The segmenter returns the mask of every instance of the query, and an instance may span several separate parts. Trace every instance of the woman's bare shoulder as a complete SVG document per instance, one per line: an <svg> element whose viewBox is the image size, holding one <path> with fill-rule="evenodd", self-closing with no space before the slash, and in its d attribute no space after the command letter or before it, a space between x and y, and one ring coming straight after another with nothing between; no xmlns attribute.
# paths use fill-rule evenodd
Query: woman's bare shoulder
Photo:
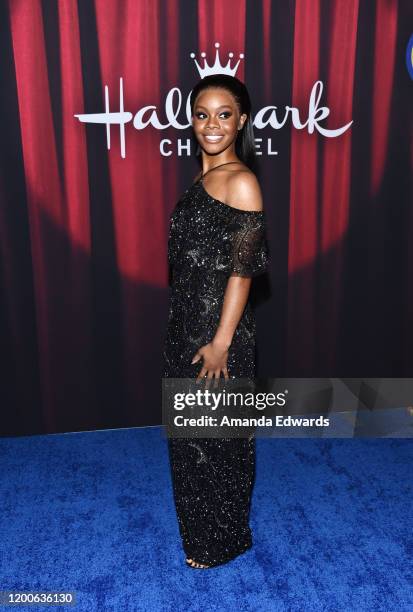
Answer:
<svg viewBox="0 0 413 612"><path fill-rule="evenodd" d="M226 202L230 205L243 210L252 211L263 211L263 200L260 185L256 176L250 169L243 169L232 173L228 176L226 188Z"/></svg>

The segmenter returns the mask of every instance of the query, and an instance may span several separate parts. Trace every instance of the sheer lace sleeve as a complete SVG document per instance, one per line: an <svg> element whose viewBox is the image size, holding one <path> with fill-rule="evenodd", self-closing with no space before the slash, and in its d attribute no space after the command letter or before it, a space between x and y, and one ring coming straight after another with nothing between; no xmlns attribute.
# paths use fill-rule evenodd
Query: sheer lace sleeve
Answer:
<svg viewBox="0 0 413 612"><path fill-rule="evenodd" d="M269 249L266 231L266 220L264 211L234 211L234 214L225 229L215 262L215 269L224 273L229 276L254 277L266 271L269 261Z"/></svg>

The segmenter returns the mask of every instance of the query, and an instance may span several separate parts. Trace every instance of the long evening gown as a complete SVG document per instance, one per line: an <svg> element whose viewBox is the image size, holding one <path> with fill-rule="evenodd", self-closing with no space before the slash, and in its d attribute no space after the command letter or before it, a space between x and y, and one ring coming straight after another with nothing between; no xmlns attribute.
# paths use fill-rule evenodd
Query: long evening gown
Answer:
<svg viewBox="0 0 413 612"><path fill-rule="evenodd" d="M192 365L191 361L197 350L213 339L221 316L225 290L229 275L253 277L265 271L269 260L265 211L247 211L235 208L210 196L206 191L201 177L180 198L170 218L168 249L168 260L172 270L171 294L166 339L163 353L164 363L163 376L175 378L196 378L202 367L202 360ZM199 563L214 566L226 563L252 546L252 536L249 524L249 511L255 465L255 438L168 438L168 443L174 498L182 544L187 557ZM227 366L230 378L253 378L255 374L255 319L249 300L236 330L229 350Z"/></svg>

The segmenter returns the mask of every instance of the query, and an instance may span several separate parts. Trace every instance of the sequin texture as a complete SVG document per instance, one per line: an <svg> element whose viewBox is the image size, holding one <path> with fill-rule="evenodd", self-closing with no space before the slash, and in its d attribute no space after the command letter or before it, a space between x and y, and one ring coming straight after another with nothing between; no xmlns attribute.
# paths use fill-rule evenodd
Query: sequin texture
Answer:
<svg viewBox="0 0 413 612"><path fill-rule="evenodd" d="M266 271L269 260L269 251L266 234L265 211L247 211L235 208L214 198L206 191L201 179L187 189L178 202L170 218L168 249L168 260L172 270L172 279L167 331L163 354L163 377L195 378L202 367L202 360L192 365L191 361L197 350L213 339L220 319L225 291L229 276L253 277ZM228 562L252 546L252 536L249 524L249 509L255 466L255 438L169 438L168 443L174 497L180 533L186 556L202 564L213 566ZM248 300L229 349L227 366L230 378L255 377L255 317Z"/></svg>

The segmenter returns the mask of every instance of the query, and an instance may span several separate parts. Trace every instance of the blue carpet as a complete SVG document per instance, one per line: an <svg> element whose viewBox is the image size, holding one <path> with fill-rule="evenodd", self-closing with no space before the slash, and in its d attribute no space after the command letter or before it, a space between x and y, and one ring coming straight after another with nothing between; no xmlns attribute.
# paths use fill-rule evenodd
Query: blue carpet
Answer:
<svg viewBox="0 0 413 612"><path fill-rule="evenodd" d="M413 611L412 562L413 551L412 510L412 441L404 439L257 439L257 473L252 506L253 548L230 564L207 570L193 570L185 566L174 509L166 442L161 428L114 430L0 439L1 471L1 549L0 590L76 591L76 607L24 606L18 610L135 611L310 611Z"/></svg>

